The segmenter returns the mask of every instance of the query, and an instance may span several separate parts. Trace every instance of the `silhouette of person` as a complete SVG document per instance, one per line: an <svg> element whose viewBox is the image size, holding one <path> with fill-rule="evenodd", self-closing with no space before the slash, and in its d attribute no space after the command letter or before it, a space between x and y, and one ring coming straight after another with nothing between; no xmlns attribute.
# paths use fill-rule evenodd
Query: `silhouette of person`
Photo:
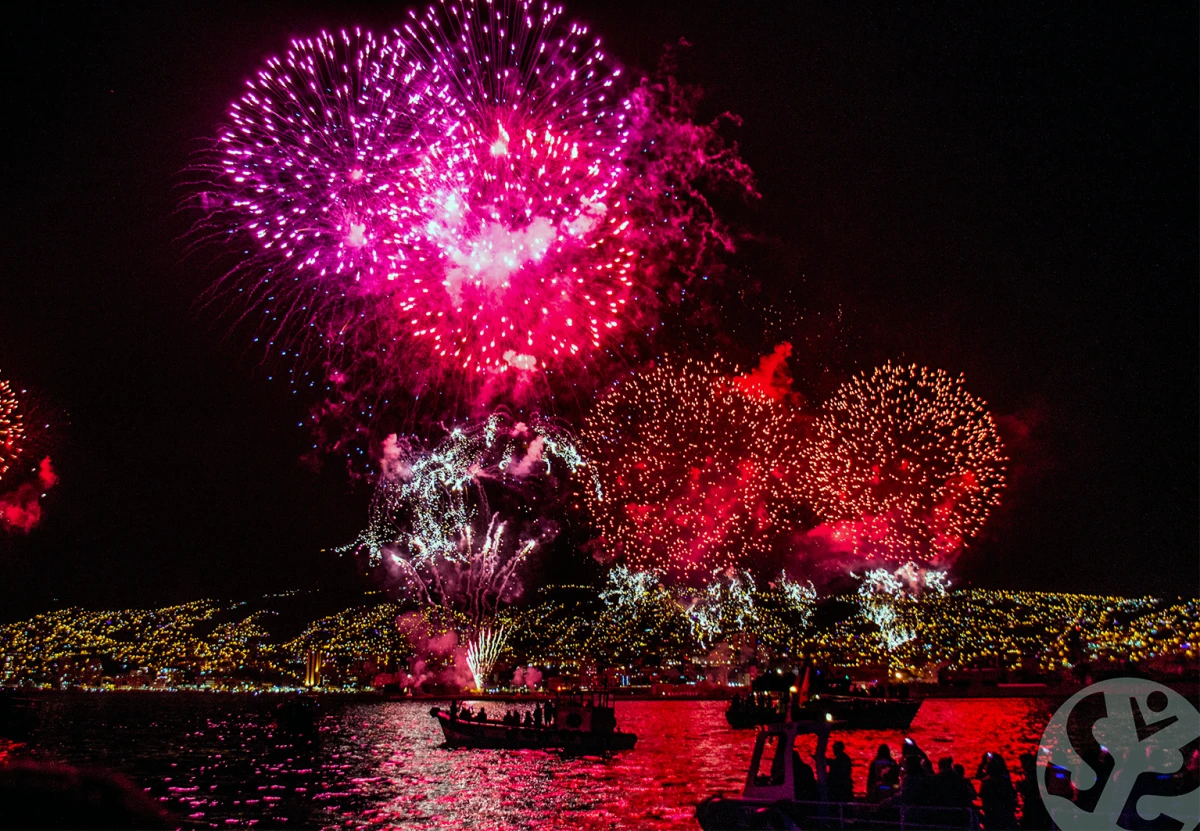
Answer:
<svg viewBox="0 0 1200 831"><path fill-rule="evenodd" d="M868 777L867 790L868 800L872 802L880 802L893 795L899 776L899 770L891 754L890 748L885 743L878 746L876 758L872 761L868 770Z"/></svg>
<svg viewBox="0 0 1200 831"><path fill-rule="evenodd" d="M988 831L1012 830L1016 828L1015 814L1017 805L1017 795L1005 762L999 754L991 754L980 788L980 796L984 828Z"/></svg>
<svg viewBox="0 0 1200 831"><path fill-rule="evenodd" d="M812 767L803 761L798 751L792 750L793 783L794 799L804 801L815 801L818 797L818 791L815 777Z"/></svg>
<svg viewBox="0 0 1200 831"><path fill-rule="evenodd" d="M937 772L933 778L930 804L938 806L955 806L958 794L958 783L955 775L952 757L942 757L937 764Z"/></svg>
<svg viewBox="0 0 1200 831"><path fill-rule="evenodd" d="M917 806L930 804L931 794L931 779L925 772L923 763L921 758L915 754L910 754L903 761L903 776L901 782L899 800L902 804Z"/></svg>
<svg viewBox="0 0 1200 831"><path fill-rule="evenodd" d="M829 799L834 802L849 802L853 800L852 759L846 752L844 742L836 741L833 745L833 755L828 764L828 787Z"/></svg>
<svg viewBox="0 0 1200 831"><path fill-rule="evenodd" d="M973 784L965 775L965 766L956 763L953 767L956 785L956 793L954 805L961 808L974 808L975 801L978 795Z"/></svg>

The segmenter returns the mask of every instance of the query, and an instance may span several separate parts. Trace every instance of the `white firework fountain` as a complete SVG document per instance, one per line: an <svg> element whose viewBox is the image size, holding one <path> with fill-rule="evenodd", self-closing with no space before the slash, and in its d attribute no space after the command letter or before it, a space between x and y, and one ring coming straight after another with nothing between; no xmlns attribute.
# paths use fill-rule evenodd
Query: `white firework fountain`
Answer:
<svg viewBox="0 0 1200 831"><path fill-rule="evenodd" d="M484 689L484 685L505 645L508 632L503 625L496 629L486 627L479 629L468 645L466 660L474 680L475 690L480 691Z"/></svg>

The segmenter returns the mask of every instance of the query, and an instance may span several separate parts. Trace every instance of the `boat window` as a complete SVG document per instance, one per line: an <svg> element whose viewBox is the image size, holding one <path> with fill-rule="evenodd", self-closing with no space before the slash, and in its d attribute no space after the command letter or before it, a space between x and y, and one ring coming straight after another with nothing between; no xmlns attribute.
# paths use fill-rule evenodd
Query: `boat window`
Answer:
<svg viewBox="0 0 1200 831"><path fill-rule="evenodd" d="M781 743L777 734L769 734L765 741L762 754L759 760L758 768L755 772L755 784L763 786L770 785L780 785L784 783L785 773L784 769L786 754L780 751Z"/></svg>

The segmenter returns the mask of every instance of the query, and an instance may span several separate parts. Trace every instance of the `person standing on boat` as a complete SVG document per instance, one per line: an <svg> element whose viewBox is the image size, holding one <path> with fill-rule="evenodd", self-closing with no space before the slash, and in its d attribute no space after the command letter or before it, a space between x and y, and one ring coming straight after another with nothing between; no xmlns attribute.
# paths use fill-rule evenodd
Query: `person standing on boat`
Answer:
<svg viewBox="0 0 1200 831"><path fill-rule="evenodd" d="M819 795L816 780L812 767L805 763L797 750L793 749L792 754L793 777L794 799L798 801L816 801Z"/></svg>
<svg viewBox="0 0 1200 831"><path fill-rule="evenodd" d="M878 749L876 758L871 764L868 771L867 793L869 801L878 803L892 796L899 779L899 771L887 744L881 744Z"/></svg>
<svg viewBox="0 0 1200 831"><path fill-rule="evenodd" d="M987 765L986 774L980 786L980 798L982 807L983 827L988 831L1005 831L1016 828L1015 816L1017 804L1017 795L1005 762L999 754L989 754L990 758Z"/></svg>
<svg viewBox="0 0 1200 831"><path fill-rule="evenodd" d="M899 799L900 804L914 806L924 806L932 803L932 778L926 774L922 758L915 753L906 755L903 759Z"/></svg>
<svg viewBox="0 0 1200 831"><path fill-rule="evenodd" d="M965 767L961 764L954 764L953 768L956 781L956 794L955 807L970 809L974 809L976 800L978 795L974 785L965 775Z"/></svg>
<svg viewBox="0 0 1200 831"><path fill-rule="evenodd" d="M830 802L849 802L853 800L852 760L845 750L845 745L841 740L833 743L833 755L828 764L828 790Z"/></svg>
<svg viewBox="0 0 1200 831"><path fill-rule="evenodd" d="M954 769L952 757L947 756L939 759L937 765L937 772L934 776L931 791L931 804L938 806L949 807L955 806L958 798L959 788Z"/></svg>
<svg viewBox="0 0 1200 831"><path fill-rule="evenodd" d="M544 717L541 702L535 705L533 716L534 727L538 729L542 728Z"/></svg>

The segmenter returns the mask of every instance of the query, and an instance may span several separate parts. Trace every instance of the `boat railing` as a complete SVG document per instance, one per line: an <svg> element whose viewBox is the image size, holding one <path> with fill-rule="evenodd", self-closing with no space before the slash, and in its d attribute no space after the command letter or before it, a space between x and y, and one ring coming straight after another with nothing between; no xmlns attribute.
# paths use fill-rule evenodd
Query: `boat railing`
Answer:
<svg viewBox="0 0 1200 831"><path fill-rule="evenodd" d="M914 831L925 829L962 829L966 831L977 831L980 827L978 816L973 809L935 806L899 805L851 802L843 803L792 800L775 807L804 829L857 829L861 828L882 829L910 829Z"/></svg>

